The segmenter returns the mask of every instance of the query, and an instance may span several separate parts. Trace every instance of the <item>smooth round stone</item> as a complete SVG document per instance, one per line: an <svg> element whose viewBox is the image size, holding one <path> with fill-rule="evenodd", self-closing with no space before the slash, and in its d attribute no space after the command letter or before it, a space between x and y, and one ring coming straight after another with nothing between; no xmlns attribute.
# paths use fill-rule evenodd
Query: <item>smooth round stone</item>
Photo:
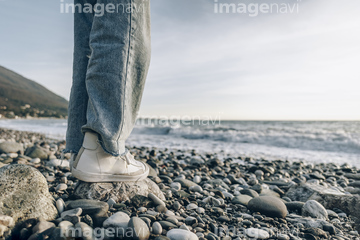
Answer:
<svg viewBox="0 0 360 240"><path fill-rule="evenodd" d="M278 240L289 240L290 238L288 235L284 234L278 234L277 236Z"/></svg>
<svg viewBox="0 0 360 240"><path fill-rule="evenodd" d="M201 207L197 207L199 208L196 208L196 212L199 214L204 214L205 213L205 209Z"/></svg>
<svg viewBox="0 0 360 240"><path fill-rule="evenodd" d="M55 225L55 224L51 222L43 221L38 222L32 229L33 233L41 233L48 229L49 229L56 226Z"/></svg>
<svg viewBox="0 0 360 240"><path fill-rule="evenodd" d="M147 208L145 207L139 207L138 210L139 212L143 213L147 211Z"/></svg>
<svg viewBox="0 0 360 240"><path fill-rule="evenodd" d="M41 163L41 159L39 158L33 158L30 162L34 164L36 164Z"/></svg>
<svg viewBox="0 0 360 240"><path fill-rule="evenodd" d="M162 200L152 193L149 193L148 196L156 205L161 205L165 207L166 207L166 205Z"/></svg>
<svg viewBox="0 0 360 240"><path fill-rule="evenodd" d="M116 205L116 201L112 198L110 198L107 202L107 203L109 206L110 209L115 203Z"/></svg>
<svg viewBox="0 0 360 240"><path fill-rule="evenodd" d="M250 200L254 198L250 197L252 196L246 195L241 194L236 196L232 199L232 203L235 204L239 204L247 206Z"/></svg>
<svg viewBox="0 0 360 240"><path fill-rule="evenodd" d="M189 216L185 219L185 224L191 226L196 223L197 223L197 219L195 217Z"/></svg>
<svg viewBox="0 0 360 240"><path fill-rule="evenodd" d="M59 213L62 214L60 213L64 212L65 208L65 203L63 199L61 198L59 198L56 202L56 206Z"/></svg>
<svg viewBox="0 0 360 240"><path fill-rule="evenodd" d="M256 169L255 174L257 177L261 177L264 176L264 172L261 170L257 170Z"/></svg>
<svg viewBox="0 0 360 240"><path fill-rule="evenodd" d="M256 212L260 212L260 213L270 217L276 217L285 218L287 214L287 208L286 206L281 199L271 196L260 196L250 200L248 203L248 207L251 211Z"/></svg>
<svg viewBox="0 0 360 240"><path fill-rule="evenodd" d="M188 188L192 186L197 186L197 184L191 181L186 179L177 178L173 181L178 182L180 182L182 187Z"/></svg>
<svg viewBox="0 0 360 240"><path fill-rule="evenodd" d="M189 231L181 229L173 229L169 231L168 230L167 236L169 239L174 240L198 240L198 236L195 234Z"/></svg>
<svg viewBox="0 0 360 240"><path fill-rule="evenodd" d="M177 191L181 190L181 183L177 182L172 182L170 185L171 188Z"/></svg>
<svg viewBox="0 0 360 240"><path fill-rule="evenodd" d="M166 221L170 222L176 225L177 225L178 221L178 219L176 217L172 216L167 218L166 217Z"/></svg>
<svg viewBox="0 0 360 240"><path fill-rule="evenodd" d="M171 190L167 190L165 193L165 197L168 198L172 198L173 194L172 196L172 191Z"/></svg>
<svg viewBox="0 0 360 240"><path fill-rule="evenodd" d="M128 227L132 229L134 234L133 233L132 239L139 240L147 240L150 236L150 232L148 227L146 223L140 218L136 217L132 217L129 222L128 225Z"/></svg>
<svg viewBox="0 0 360 240"><path fill-rule="evenodd" d="M201 186L197 185L189 187L189 190L193 192L203 192L203 190Z"/></svg>
<svg viewBox="0 0 360 240"><path fill-rule="evenodd" d="M16 153L8 153L7 156L11 158L17 158L18 156L18 154Z"/></svg>
<svg viewBox="0 0 360 240"><path fill-rule="evenodd" d="M58 192L59 191L63 191L67 189L67 185L63 183L62 183L58 185L57 186L55 190Z"/></svg>
<svg viewBox="0 0 360 240"><path fill-rule="evenodd" d="M162 232L162 227L160 223L158 222L154 222L152 226L152 233L155 235L160 235Z"/></svg>
<svg viewBox="0 0 360 240"><path fill-rule="evenodd" d="M260 196L259 195L255 190L249 189L243 189L239 191L241 192L239 193L246 195L247 195L253 198L256 197Z"/></svg>
<svg viewBox="0 0 360 240"><path fill-rule="evenodd" d="M176 225L168 221L159 221L159 222L164 229L174 228L178 227Z"/></svg>
<svg viewBox="0 0 360 240"><path fill-rule="evenodd" d="M108 227L117 227L125 229L127 228L129 223L130 219L129 215L123 212L118 212L107 218L103 223L103 227L107 228Z"/></svg>
<svg viewBox="0 0 360 240"><path fill-rule="evenodd" d="M173 211L169 210L168 209L165 213L165 215L169 217L170 216L175 216L175 213Z"/></svg>
<svg viewBox="0 0 360 240"><path fill-rule="evenodd" d="M234 195L228 192L223 192L225 198L228 198L233 199L234 197Z"/></svg>
<svg viewBox="0 0 360 240"><path fill-rule="evenodd" d="M80 216L82 212L82 209L80 208L75 208L77 209L73 209L65 211L61 213L61 218L65 218L67 216Z"/></svg>
<svg viewBox="0 0 360 240"><path fill-rule="evenodd" d="M260 239L268 239L270 236L268 232L264 230L255 228L249 228L245 230L246 235L251 238Z"/></svg>
<svg viewBox="0 0 360 240"><path fill-rule="evenodd" d="M175 210L179 210L182 206L178 201L175 201L173 205L173 207Z"/></svg>
<svg viewBox="0 0 360 240"><path fill-rule="evenodd" d="M59 223L58 227L60 227L64 233L71 227L73 227L73 223L72 223L68 221L63 221Z"/></svg>
<svg viewBox="0 0 360 240"><path fill-rule="evenodd" d="M196 183L200 183L201 181L201 177L197 175L195 177L194 175L193 182Z"/></svg>
<svg viewBox="0 0 360 240"><path fill-rule="evenodd" d="M187 230L185 231L190 231L189 227L185 224L184 224L180 226L180 229Z"/></svg>
<svg viewBox="0 0 360 240"><path fill-rule="evenodd" d="M68 160L52 159L46 163L47 166L54 167L70 167L69 161Z"/></svg>
<svg viewBox="0 0 360 240"><path fill-rule="evenodd" d="M82 208L83 212L83 216L87 214L91 216L95 215L96 216L104 216L107 212L109 208L109 205L105 202L103 202L95 200L84 199L80 199L78 200L70 201L67 206L67 209L80 208Z"/></svg>
<svg viewBox="0 0 360 240"><path fill-rule="evenodd" d="M164 236L160 236L162 235L158 236L153 240L170 240L168 237Z"/></svg>
<svg viewBox="0 0 360 240"><path fill-rule="evenodd" d="M198 208L198 205L194 204L195 203L191 203L187 205L186 209L188 210L192 210Z"/></svg>
<svg viewBox="0 0 360 240"><path fill-rule="evenodd" d="M298 201L295 201L291 202L286 202L285 205L286 205L288 210L291 211L301 211L303 206L304 206L305 203L303 202Z"/></svg>
<svg viewBox="0 0 360 240"><path fill-rule="evenodd" d="M203 203L207 203L212 205L215 206L220 206L221 204L221 202L217 199L211 196L208 197L202 200Z"/></svg>
<svg viewBox="0 0 360 240"><path fill-rule="evenodd" d="M328 219L328 214L326 210L320 203L315 200L308 200L304 205L302 208L302 215L304 216L308 216L319 219L326 220Z"/></svg>
<svg viewBox="0 0 360 240"><path fill-rule="evenodd" d="M54 182L56 179L56 177L54 176L47 176L46 178L47 182Z"/></svg>

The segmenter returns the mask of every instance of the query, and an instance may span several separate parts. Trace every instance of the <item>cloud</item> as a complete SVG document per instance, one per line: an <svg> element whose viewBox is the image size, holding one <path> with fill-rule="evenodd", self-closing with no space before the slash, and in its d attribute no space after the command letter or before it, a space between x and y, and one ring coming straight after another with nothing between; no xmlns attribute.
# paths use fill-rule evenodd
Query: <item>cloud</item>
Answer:
<svg viewBox="0 0 360 240"><path fill-rule="evenodd" d="M260 119L320 119L337 118L360 119L360 114L357 110L360 104L358 63L360 59L360 16L358 12L360 2L356 0L349 0L345 2L334 0L297 1L293 0L271 0L272 3L299 4L299 13L291 14L259 14L256 18L245 14L214 14L214 0L157 0L152 2L152 61L140 112L144 114L212 114L223 112L223 118ZM23 0L0 2L0 25L4 32L4 45L0 46L0 63L37 81L68 98L71 83L72 51L72 14L59 14L59 3L43 0L38 5ZM270 1L226 0L217 0L221 3L262 3Z"/></svg>

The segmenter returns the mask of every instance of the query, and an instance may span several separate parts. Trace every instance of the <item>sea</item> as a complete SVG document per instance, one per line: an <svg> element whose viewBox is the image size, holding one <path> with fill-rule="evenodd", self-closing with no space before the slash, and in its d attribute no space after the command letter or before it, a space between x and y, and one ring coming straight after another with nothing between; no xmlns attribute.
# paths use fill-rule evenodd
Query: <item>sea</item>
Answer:
<svg viewBox="0 0 360 240"><path fill-rule="evenodd" d="M200 153L216 153L222 156L243 156L273 160L279 159L292 161L299 160L311 163L332 162L339 164L348 164L352 166L360 167L360 121L219 121L168 121L156 119L146 120L138 120L132 133L127 142L128 147L139 146L175 149L190 150L194 149ZM2 119L0 123L0 128L37 132L45 134L47 137L60 140L65 139L67 124L67 120L63 119Z"/></svg>

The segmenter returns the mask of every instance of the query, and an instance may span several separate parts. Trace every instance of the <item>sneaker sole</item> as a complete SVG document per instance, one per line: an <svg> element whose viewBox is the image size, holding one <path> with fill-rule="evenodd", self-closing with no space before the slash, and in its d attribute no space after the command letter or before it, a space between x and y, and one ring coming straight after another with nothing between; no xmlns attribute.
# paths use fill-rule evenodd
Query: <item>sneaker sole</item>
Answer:
<svg viewBox="0 0 360 240"><path fill-rule="evenodd" d="M144 173L140 175L133 175L135 176L128 175L124 175L104 174L88 173L80 171L73 167L71 168L71 172L73 176L82 181L87 182L97 183L104 182L119 182L134 181L138 181L146 179L149 173L149 167L144 164L146 169Z"/></svg>

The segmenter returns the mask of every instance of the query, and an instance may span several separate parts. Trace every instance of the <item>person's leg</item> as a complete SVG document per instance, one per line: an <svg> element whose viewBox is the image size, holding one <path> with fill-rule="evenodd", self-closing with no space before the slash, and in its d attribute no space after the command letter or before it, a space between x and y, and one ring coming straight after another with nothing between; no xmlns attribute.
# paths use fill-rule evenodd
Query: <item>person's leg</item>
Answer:
<svg viewBox="0 0 360 240"><path fill-rule="evenodd" d="M83 142L84 136L81 131L81 127L87 123L86 116L88 101L88 96L85 83L88 64L91 53L89 42L89 38L94 17L92 13L83 13L77 10L74 14L74 43L73 66L73 78L68 111L68 123L66 137L66 147L65 152L70 152L77 153L81 147ZM75 0L74 2L75 6L80 4L84 7L87 4L94 5L97 0Z"/></svg>
<svg viewBox="0 0 360 240"><path fill-rule="evenodd" d="M86 124L81 128L85 135L81 149L71 165L73 175L81 180L91 182L128 181L140 180L147 177L149 169L144 163L135 160L131 154L125 149L125 141L130 134L134 126L139 108L150 61L150 11L149 2L145 0L98 0L94 7L96 11L90 34L90 44L91 54L87 70L85 83L88 96L88 101L86 115Z"/></svg>
<svg viewBox="0 0 360 240"><path fill-rule="evenodd" d="M150 10L149 1L145 0L98 0L95 6L96 11L90 35L90 47L92 51L87 70L86 81L86 87L89 98L87 109L87 122L82 128L82 132L91 131L99 134L100 143L106 152L114 156L119 156L125 152L125 141L130 134L134 126L139 108L150 61ZM106 8L113 9L114 12L104 11ZM111 7L115 5L115 9Z"/></svg>

